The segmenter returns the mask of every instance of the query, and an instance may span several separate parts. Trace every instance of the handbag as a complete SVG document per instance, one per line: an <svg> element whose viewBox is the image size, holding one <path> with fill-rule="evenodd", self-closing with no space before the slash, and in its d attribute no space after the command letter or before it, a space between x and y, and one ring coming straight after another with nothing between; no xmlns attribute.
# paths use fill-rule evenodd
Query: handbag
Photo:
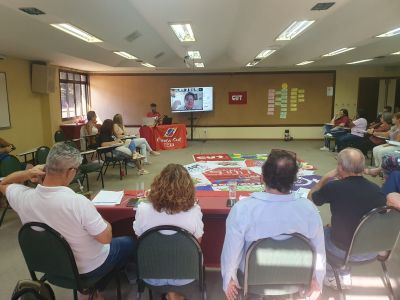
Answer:
<svg viewBox="0 0 400 300"><path fill-rule="evenodd" d="M41 281L31 280L21 280L17 282L17 283L14 289L11 300L56 300L55 295L50 285L46 283Z"/></svg>

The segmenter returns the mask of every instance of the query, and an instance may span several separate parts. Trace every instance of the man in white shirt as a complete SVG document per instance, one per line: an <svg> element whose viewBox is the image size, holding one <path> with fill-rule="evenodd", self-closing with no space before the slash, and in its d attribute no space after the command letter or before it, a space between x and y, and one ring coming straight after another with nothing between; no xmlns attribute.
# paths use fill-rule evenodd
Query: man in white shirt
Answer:
<svg viewBox="0 0 400 300"><path fill-rule="evenodd" d="M312 286L314 296L321 292L325 269L326 258L325 257L324 236L322 222L316 207L305 198L296 197L291 191L298 171L297 163L294 157L285 150L271 152L262 168L262 175L266 187L264 192L253 193L247 198L241 200L234 205L226 221L226 233L221 258L221 269L223 280L223 288L228 300L236 299L240 288L237 276L239 269L243 273L246 252L252 242L264 238L277 237L283 234L300 233L309 239L314 247L317 255Z"/></svg>
<svg viewBox="0 0 400 300"><path fill-rule="evenodd" d="M131 237L112 238L112 232L111 225L101 217L90 200L67 187L74 178L82 160L79 151L65 143L56 143L49 152L45 166L37 166L29 170L12 173L3 180L0 185L0 192L6 196L10 205L18 214L23 224L30 222L40 222L46 224L64 236L73 251L79 273L88 277L97 277L103 276L115 269L123 267L134 258L135 242ZM28 180L39 183L35 189L20 184ZM100 290L105 288L105 282L96 287ZM83 299L87 296L81 295Z"/></svg>

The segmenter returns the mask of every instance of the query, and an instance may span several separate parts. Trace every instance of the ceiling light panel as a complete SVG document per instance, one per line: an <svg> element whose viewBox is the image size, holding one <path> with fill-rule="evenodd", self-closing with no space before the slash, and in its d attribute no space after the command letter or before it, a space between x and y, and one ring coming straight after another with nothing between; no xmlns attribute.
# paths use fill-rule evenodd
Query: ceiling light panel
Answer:
<svg viewBox="0 0 400 300"><path fill-rule="evenodd" d="M396 52L390 54L392 55L400 55L400 51Z"/></svg>
<svg viewBox="0 0 400 300"><path fill-rule="evenodd" d="M350 48L342 48L331 52L323 55L321 56L326 57L333 56L347 52L352 50L356 48L354 47Z"/></svg>
<svg viewBox="0 0 400 300"><path fill-rule="evenodd" d="M58 24L49 24L52 26L58 29L75 37L90 43L103 42L103 41L85 31L80 29L75 26L68 23L62 23Z"/></svg>
<svg viewBox="0 0 400 300"><path fill-rule="evenodd" d="M127 59L129 59L134 60L138 58L126 52L122 51L115 51L114 53Z"/></svg>
<svg viewBox="0 0 400 300"><path fill-rule="evenodd" d="M194 63L195 67L200 68L204 68L204 66L205 68L204 63L200 62L201 63Z"/></svg>
<svg viewBox="0 0 400 300"><path fill-rule="evenodd" d="M201 59L201 55L199 51L188 51L187 53L191 60L192 59Z"/></svg>
<svg viewBox="0 0 400 300"><path fill-rule="evenodd" d="M256 57L256 59L263 59L269 56L275 52L277 50L266 49L268 50L264 50L259 53Z"/></svg>
<svg viewBox="0 0 400 300"><path fill-rule="evenodd" d="M397 28L382 34L377 36L378 37L390 37L400 34L400 27L398 28Z"/></svg>
<svg viewBox="0 0 400 300"><path fill-rule="evenodd" d="M291 40L300 34L316 21L314 20L305 20L301 21L295 21L278 36L276 40L279 41L284 41Z"/></svg>
<svg viewBox="0 0 400 300"><path fill-rule="evenodd" d="M170 26L179 40L182 42L192 42L196 41L195 37L190 24L188 23L184 23L186 24L170 24Z"/></svg>
<svg viewBox="0 0 400 300"><path fill-rule="evenodd" d="M363 59L365 60L361 60L348 63L346 64L357 64L366 62L374 60L372 59Z"/></svg>
<svg viewBox="0 0 400 300"><path fill-rule="evenodd" d="M141 65L149 68L155 68L155 66L150 64L151 63L141 63Z"/></svg>
<svg viewBox="0 0 400 300"><path fill-rule="evenodd" d="M300 66L310 64L314 62L315 61L303 61L303 62L296 64L296 65Z"/></svg>

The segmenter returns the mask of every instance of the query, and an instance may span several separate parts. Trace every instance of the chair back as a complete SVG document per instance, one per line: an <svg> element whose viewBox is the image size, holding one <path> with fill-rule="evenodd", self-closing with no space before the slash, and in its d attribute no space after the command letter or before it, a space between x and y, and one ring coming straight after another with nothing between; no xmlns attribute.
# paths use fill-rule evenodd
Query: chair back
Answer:
<svg viewBox="0 0 400 300"><path fill-rule="evenodd" d="M41 146L36 150L35 157L35 164L45 164L46 162L47 157L50 150L50 148L45 146Z"/></svg>
<svg viewBox="0 0 400 300"><path fill-rule="evenodd" d="M148 278L157 279L195 279L200 281L201 285L203 281L203 255L199 244L195 237L185 230L179 227L173 226L158 226L148 230L139 237L137 251L137 275L139 280ZM174 231L173 235L160 232L164 230Z"/></svg>
<svg viewBox="0 0 400 300"><path fill-rule="evenodd" d="M310 286L312 279L316 257L314 249L307 238L297 232L292 234L286 234L279 236L283 239L264 238L254 242L249 248L246 253L244 277L244 294L247 295L248 293L260 295L282 295L293 294L303 290L307 290Z"/></svg>
<svg viewBox="0 0 400 300"><path fill-rule="evenodd" d="M61 130L57 130L54 135L54 139L56 143L59 142L65 141L66 139L64 132Z"/></svg>
<svg viewBox="0 0 400 300"><path fill-rule="evenodd" d="M3 177L8 176L8 175L17 171L21 171L22 167L22 165L20 161L16 157L12 155L9 155L7 156L1 160L0 167L0 177Z"/></svg>
<svg viewBox="0 0 400 300"><path fill-rule="evenodd" d="M45 278L51 283L58 286L70 289L75 289L80 290L79 281L79 275L73 253L68 243L61 234L45 224L37 222L33 222L24 224L19 232L18 236L20 247L26 262L29 271L34 279L36 279L34 273L39 272L44 273Z"/></svg>
<svg viewBox="0 0 400 300"><path fill-rule="evenodd" d="M365 215L360 222L354 233L353 238L346 256L345 264L352 255L359 255L373 253L377 253L387 251L391 252L395 245L400 233L400 211L395 208L386 206L374 209Z"/></svg>

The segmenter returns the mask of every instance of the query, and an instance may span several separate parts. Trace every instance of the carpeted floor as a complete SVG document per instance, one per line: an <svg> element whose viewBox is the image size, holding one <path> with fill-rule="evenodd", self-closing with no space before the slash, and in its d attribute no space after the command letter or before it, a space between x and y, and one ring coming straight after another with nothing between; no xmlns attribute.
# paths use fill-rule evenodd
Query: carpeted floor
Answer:
<svg viewBox="0 0 400 300"><path fill-rule="evenodd" d="M152 173L144 176L137 175L135 169L129 169L128 174L123 180L119 180L119 173L117 168L109 170L105 177L105 188L110 190L135 189L137 184L143 182L146 188L150 187L152 179L166 164L171 163L187 164L193 162L192 154L197 153L230 153L234 152L245 153L264 153L276 148L290 150L296 152L298 157L317 167L316 174L322 175L335 167L336 162L334 153L320 151L321 141L293 141L289 142L279 141L248 141L229 140L225 141L196 141L190 142L188 148L174 151L164 151L159 157L151 157L151 164L145 167ZM0 299L8 300L18 279L30 278L17 242L17 234L20 227L20 222L18 217L13 211L9 211L0 230ZM354 268L353 273L353 288L348 293L347 299L360 299L373 300L388 299L387 292L382 280L382 272L378 263ZM208 299L212 300L225 299L221 287L222 283L219 270L208 270L206 276ZM397 248L389 263L389 270L392 280L392 284L396 291L399 299L400 291L400 267L399 249ZM130 285L125 278L123 284L123 299L136 299L136 285ZM73 299L70 291L54 287L57 299ZM319 208L324 225L329 223L330 217L329 206L325 205ZM339 299L337 293L331 289L325 287L322 299ZM102 187L95 179L95 175L91 175L91 191L96 192ZM105 293L105 299L116 299L112 284ZM382 182L379 178L371 179L380 185ZM371 244L375 237L371 236ZM147 292L144 298L147 299Z"/></svg>

